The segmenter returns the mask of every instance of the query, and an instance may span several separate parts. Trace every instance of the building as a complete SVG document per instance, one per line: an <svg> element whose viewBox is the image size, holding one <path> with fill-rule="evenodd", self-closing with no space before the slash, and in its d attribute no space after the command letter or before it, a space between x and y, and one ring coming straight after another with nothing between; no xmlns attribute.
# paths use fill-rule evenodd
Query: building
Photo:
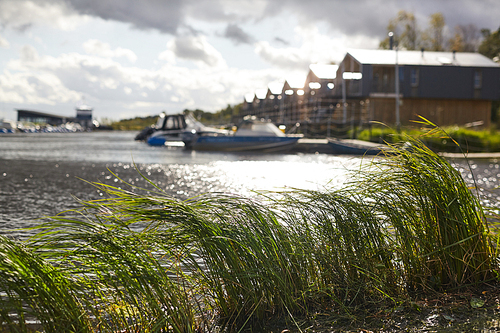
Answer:
<svg viewBox="0 0 500 333"><path fill-rule="evenodd" d="M17 121L22 122L38 124L45 124L53 126L58 126L68 122L72 122L80 124L83 128L87 129L91 129L93 126L93 121L92 114L93 108L87 105L83 104L75 108L76 112L76 117L61 116L38 111L21 109L16 109L18 114Z"/></svg>
<svg viewBox="0 0 500 333"><path fill-rule="evenodd" d="M83 104L75 108L76 112L76 116L75 121L76 122L83 126L83 127L88 129L93 127L93 121L92 114L93 108L85 104Z"/></svg>
<svg viewBox="0 0 500 333"><path fill-rule="evenodd" d="M350 50L341 63L335 83L336 84L335 95L347 103L347 107L359 104L365 105L367 119L381 122L391 125L396 124L398 118L396 105L399 100L399 120L402 125L408 125L422 116L438 125L464 125L472 123L481 124L486 127L490 125L492 100L500 100L500 66L488 58L478 53L435 52L425 51L365 50ZM400 94L395 94L398 88Z"/></svg>
<svg viewBox="0 0 500 333"><path fill-rule="evenodd" d="M34 123L39 124L47 124L53 126L57 126L72 120L72 118L64 116L60 116L38 111L20 109L16 109L18 114L17 121L22 122Z"/></svg>
<svg viewBox="0 0 500 333"><path fill-rule="evenodd" d="M336 128L345 133L349 128L362 127L374 121L381 122L391 126L410 125L421 116L441 126L479 124L485 127L490 125L492 101L500 100L500 65L478 53L435 52L426 51L365 50L349 50L339 65L326 65L312 64L304 81L292 84L289 80L285 81L280 96L269 91L265 97L255 95L252 104L244 102L239 116L250 114L269 119L276 123L291 125L297 122L312 127L327 135Z"/></svg>

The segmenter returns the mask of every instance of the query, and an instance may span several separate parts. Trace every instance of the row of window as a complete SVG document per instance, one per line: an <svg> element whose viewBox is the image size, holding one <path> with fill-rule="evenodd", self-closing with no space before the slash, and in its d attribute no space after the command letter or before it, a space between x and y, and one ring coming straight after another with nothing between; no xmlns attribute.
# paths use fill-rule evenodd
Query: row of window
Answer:
<svg viewBox="0 0 500 333"><path fill-rule="evenodd" d="M410 81L411 87L417 87L419 84L419 69L417 68L412 68L410 71ZM474 89L480 89L482 86L482 71L477 69L474 73ZM404 73L403 68L399 67L399 77L400 81L404 81Z"/></svg>

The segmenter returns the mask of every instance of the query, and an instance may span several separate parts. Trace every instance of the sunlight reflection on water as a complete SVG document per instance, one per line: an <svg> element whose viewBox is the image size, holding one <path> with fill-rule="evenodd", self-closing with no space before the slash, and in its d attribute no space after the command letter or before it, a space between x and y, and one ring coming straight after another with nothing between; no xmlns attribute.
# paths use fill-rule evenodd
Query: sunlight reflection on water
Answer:
<svg viewBox="0 0 500 333"><path fill-rule="evenodd" d="M0 136L0 233L8 229L33 225L35 219L45 216L52 216L64 210L78 208L79 204L72 196L85 200L100 198L101 193L82 180L95 181L121 186L118 178L133 185L142 186L146 183L139 173L150 179L168 194L180 199L185 199L209 192L221 192L247 196L255 195L255 191L276 191L293 188L316 190L341 187L344 183L349 170L358 169L362 160L358 157L335 156L324 154L233 154L187 151L181 148L151 147L142 142L133 141L135 132L97 132L89 133ZM454 160L453 164L471 186L475 183L482 188L483 202L497 204L499 198L496 189L500 175L499 161L491 160L469 161L470 166L463 160Z"/></svg>
<svg viewBox="0 0 500 333"><path fill-rule="evenodd" d="M185 199L209 192L221 192L247 196L263 190L281 190L285 188L318 189L341 186L344 181L347 169L359 167L360 159L318 154L233 154L187 151L181 148L151 147L133 140L135 133L128 132L25 135L0 137L0 232L6 233L8 229L27 227L39 222L33 220L46 216L51 216L68 209L78 208L79 204L73 197L84 200L97 199L103 194L84 181L96 181L123 187L119 179L140 187L148 185L140 173L149 179L170 195L180 199ZM14 235L21 236L22 232L15 231Z"/></svg>

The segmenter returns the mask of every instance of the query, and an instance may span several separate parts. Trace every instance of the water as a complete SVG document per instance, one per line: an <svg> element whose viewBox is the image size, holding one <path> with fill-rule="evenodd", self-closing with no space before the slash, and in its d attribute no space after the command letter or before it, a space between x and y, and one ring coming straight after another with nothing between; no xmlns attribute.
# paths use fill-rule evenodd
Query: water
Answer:
<svg viewBox="0 0 500 333"><path fill-rule="evenodd" d="M93 132L89 133L37 133L6 135L0 136L0 233L22 238L30 232L11 229L28 227L40 222L41 217L54 215L65 210L81 207L75 197L84 200L99 198L101 194L92 186L84 181L99 181L120 186L120 179L135 185L147 186L139 172L154 182L172 196L183 199L209 192L223 192L251 196L257 190L278 190L287 187L319 189L329 186L340 186L345 180L346 170L358 166L362 159L321 154L286 154L276 155L220 153L187 151L180 147L151 147L142 142L134 141L135 132Z"/></svg>
<svg viewBox="0 0 500 333"><path fill-rule="evenodd" d="M85 200L98 198L101 194L93 187L84 181L99 181L120 186L119 178L134 185L146 186L139 172L150 179L172 196L183 199L207 192L223 192L250 196L260 190L277 190L289 187L312 189L321 189L327 186L340 187L346 178L347 170L359 167L362 159L358 157L335 156L324 154L242 154L186 151L181 147L151 147L142 142L134 141L135 132L111 132L9 134L0 136L0 233L21 237L27 232L12 229L26 227L38 223L37 219L81 206L74 197ZM474 181L483 188L484 202L498 202L497 192L490 191L499 185L500 165L496 160L469 161L470 167L462 160L457 160L452 163L470 184Z"/></svg>

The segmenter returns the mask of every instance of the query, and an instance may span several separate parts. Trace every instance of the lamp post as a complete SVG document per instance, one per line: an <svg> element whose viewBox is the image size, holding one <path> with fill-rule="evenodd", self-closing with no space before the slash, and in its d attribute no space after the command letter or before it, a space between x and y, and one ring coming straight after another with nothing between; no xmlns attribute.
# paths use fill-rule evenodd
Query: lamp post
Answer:
<svg viewBox="0 0 500 333"><path fill-rule="evenodd" d="M400 119L400 113L399 106L400 108L399 93L399 75L398 54L398 47L397 42L393 42L394 33L389 31L390 45L391 50L394 44L395 54L395 90L396 98L395 96L396 105L395 103L396 119L396 127L398 132L400 132L400 126L401 128Z"/></svg>
<svg viewBox="0 0 500 333"><path fill-rule="evenodd" d="M341 68L342 74L342 96L343 114L343 123L344 127L347 121L347 117L346 100L346 81L344 75L345 69L345 65L343 61L342 64L342 70Z"/></svg>

